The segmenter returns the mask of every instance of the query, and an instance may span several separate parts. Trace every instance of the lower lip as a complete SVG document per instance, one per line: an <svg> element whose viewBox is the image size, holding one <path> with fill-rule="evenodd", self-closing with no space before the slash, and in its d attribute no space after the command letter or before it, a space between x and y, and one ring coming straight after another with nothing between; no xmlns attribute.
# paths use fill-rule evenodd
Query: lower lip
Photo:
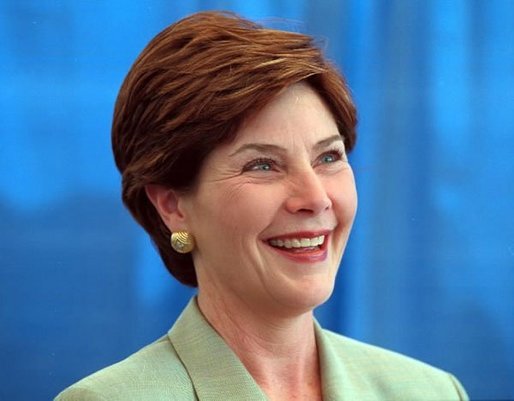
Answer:
<svg viewBox="0 0 514 401"><path fill-rule="evenodd" d="M312 250L304 252L300 251L291 252L285 248L280 248L274 247L268 244L267 245L275 251L281 255L289 259L298 263L313 263L325 261L328 253L326 244L328 243L328 235L320 248L316 250Z"/></svg>

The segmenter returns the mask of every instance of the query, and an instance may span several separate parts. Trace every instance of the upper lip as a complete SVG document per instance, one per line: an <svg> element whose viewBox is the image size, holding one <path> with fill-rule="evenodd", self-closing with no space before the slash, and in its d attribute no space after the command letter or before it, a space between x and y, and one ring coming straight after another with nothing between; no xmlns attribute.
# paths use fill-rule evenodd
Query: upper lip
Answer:
<svg viewBox="0 0 514 401"><path fill-rule="evenodd" d="M285 234L278 235L267 238L266 241L268 241L274 239L283 239L281 240L290 239L297 239L306 238L308 239L318 237L324 235L328 235L333 230L324 229L326 230L306 231L302 231L292 232Z"/></svg>

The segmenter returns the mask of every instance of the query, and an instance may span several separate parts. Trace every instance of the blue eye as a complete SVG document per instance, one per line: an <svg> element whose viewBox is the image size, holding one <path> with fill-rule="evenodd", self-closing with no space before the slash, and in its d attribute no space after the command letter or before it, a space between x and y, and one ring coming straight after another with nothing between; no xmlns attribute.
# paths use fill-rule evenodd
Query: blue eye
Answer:
<svg viewBox="0 0 514 401"><path fill-rule="evenodd" d="M252 170L259 170L266 171L270 171L272 168L270 163L258 163L252 167Z"/></svg>
<svg viewBox="0 0 514 401"><path fill-rule="evenodd" d="M331 154L327 154L322 157L322 162L325 163L331 163L335 161L337 159Z"/></svg>
<svg viewBox="0 0 514 401"><path fill-rule="evenodd" d="M321 156L320 161L323 164L330 164L338 161L342 159L342 154L338 151L331 151L326 153Z"/></svg>
<svg viewBox="0 0 514 401"><path fill-rule="evenodd" d="M245 165L243 170L246 171L270 171L274 169L275 163L273 160L269 159L257 159L252 161Z"/></svg>

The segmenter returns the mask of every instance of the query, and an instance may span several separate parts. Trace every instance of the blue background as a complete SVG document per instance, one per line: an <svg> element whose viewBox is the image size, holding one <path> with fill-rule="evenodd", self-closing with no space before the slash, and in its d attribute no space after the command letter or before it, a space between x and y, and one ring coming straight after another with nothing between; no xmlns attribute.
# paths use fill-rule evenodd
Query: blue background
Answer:
<svg viewBox="0 0 514 401"><path fill-rule="evenodd" d="M351 160L356 174L360 199L358 216L332 299L316 313L325 326L349 336L402 352L457 374L473 399L514 399L514 1L313 0L225 1L4 1L0 8L0 400L49 400L61 389L89 373L118 360L166 332L193 292L169 278L144 232L133 222L120 202L120 179L113 163L110 148L111 115L118 88L136 56L154 35L173 21L201 9L228 9L275 27L309 33L324 41L327 53L346 74L360 112L359 141Z"/></svg>

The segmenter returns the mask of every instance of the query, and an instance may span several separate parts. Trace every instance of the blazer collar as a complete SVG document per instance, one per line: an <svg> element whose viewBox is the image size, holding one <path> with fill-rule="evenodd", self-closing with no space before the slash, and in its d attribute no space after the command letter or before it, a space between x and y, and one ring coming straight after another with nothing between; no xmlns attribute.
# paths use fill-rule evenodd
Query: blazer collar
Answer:
<svg viewBox="0 0 514 401"><path fill-rule="evenodd" d="M367 390L368 385L363 377L358 373L360 369L352 369L352 363L351 358L343 358L340 351L341 344L336 345L329 337L326 331L322 329L317 321L315 321L315 329L320 365L322 383L323 401L336 401L350 399L360 399L359 394L365 394Z"/></svg>
<svg viewBox="0 0 514 401"><path fill-rule="evenodd" d="M266 397L260 388L235 354L203 316L197 305L196 298L192 298L174 325L168 333L169 338L189 375L199 400L203 401L216 400L245 400L266 401Z"/></svg>
<svg viewBox="0 0 514 401"><path fill-rule="evenodd" d="M195 296L189 303L168 333L168 336L190 377L199 400L203 401L218 400L241 400L264 401L268 400L265 395L239 359L210 324L206 320L197 305ZM315 320L315 330L320 363L324 401L334 401L345 399L349 394L353 394L352 385L353 378L349 377L343 363L337 357L337 353L324 331Z"/></svg>

